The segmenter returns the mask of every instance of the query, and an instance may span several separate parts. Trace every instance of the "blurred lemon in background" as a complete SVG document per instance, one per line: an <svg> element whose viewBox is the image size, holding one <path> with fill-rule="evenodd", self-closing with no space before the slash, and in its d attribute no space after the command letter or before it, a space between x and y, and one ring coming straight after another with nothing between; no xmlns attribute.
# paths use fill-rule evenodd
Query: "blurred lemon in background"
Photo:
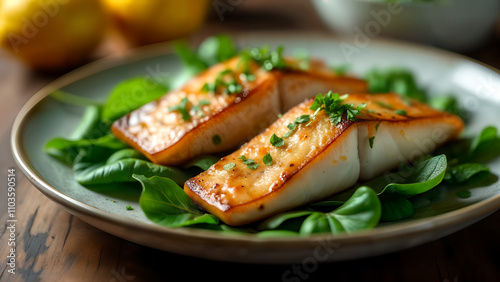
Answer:
<svg viewBox="0 0 500 282"><path fill-rule="evenodd" d="M100 0L0 0L0 42L2 46L20 58L34 68L55 71L76 66L84 61L100 42L104 34L106 22L106 15Z"/></svg>
<svg viewBox="0 0 500 282"><path fill-rule="evenodd" d="M197 30L203 23L207 15L210 0L138 0L103 0L105 6L112 17L116 27L127 40L130 43L135 46L155 43L185 36Z"/></svg>

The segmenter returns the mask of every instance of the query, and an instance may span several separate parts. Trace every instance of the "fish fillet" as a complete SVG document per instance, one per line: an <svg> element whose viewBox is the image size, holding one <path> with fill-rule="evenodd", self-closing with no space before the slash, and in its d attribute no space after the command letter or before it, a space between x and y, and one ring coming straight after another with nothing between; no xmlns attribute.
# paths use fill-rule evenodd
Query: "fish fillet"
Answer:
<svg viewBox="0 0 500 282"><path fill-rule="evenodd" d="M309 126L302 122L280 147L274 147L270 142L271 135L283 136L288 130L287 125L302 115L311 115L312 100L304 102L293 108L263 132L231 154L223 158L209 169L185 183L184 190L194 202L229 225L240 225L250 223L298 206L327 197L351 186L359 180L367 180L396 167L402 162L407 162L431 151L441 144L457 136L463 127L462 121L456 116L438 111L416 101L403 101L399 95L393 94L372 95L368 94L350 94L343 103L356 105L367 104L355 121L349 121L344 118L336 127L322 110ZM260 166L253 170L242 162L241 155L253 160ZM265 165L262 158L269 153L273 160L272 165ZM227 170L229 163L236 164L231 169ZM407 115L399 114L403 110Z"/></svg>
<svg viewBox="0 0 500 282"><path fill-rule="evenodd" d="M237 57L223 63L217 64L191 80L181 89L172 91L161 98L138 109L118 120L112 125L112 131L117 138L125 142L142 153L154 163L166 165L179 165L199 155L224 152L236 148L259 133L276 120L278 115L308 98L311 94L331 90L347 93L366 91L366 83L360 79L335 75L320 61L312 60L308 71L293 70L273 71L267 72L251 60L248 71L255 76L255 80L247 81L241 78L244 70L240 63L241 58ZM242 91L234 94L214 93L202 91L204 85L215 81L219 74L226 70L232 70L231 74L242 87ZM182 103L184 98L188 101L186 108L189 112L189 120L184 119L181 113L171 108ZM288 59L289 64L293 64L293 60Z"/></svg>

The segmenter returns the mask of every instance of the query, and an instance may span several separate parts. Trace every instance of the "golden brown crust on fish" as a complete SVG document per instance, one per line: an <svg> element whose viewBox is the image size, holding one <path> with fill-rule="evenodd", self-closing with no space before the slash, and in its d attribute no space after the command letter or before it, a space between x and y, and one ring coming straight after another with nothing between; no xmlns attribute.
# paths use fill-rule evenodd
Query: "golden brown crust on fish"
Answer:
<svg viewBox="0 0 500 282"><path fill-rule="evenodd" d="M320 199L353 185L359 177L380 173L380 169L371 170L363 167L366 158L358 155L362 152L370 158L370 154L381 147L367 149L360 138L366 138L366 144L369 136L383 137L386 132L399 134L399 130L408 130L408 136L414 139L406 141L402 136L396 136L405 146L416 147L411 142L420 142L416 135L411 132L411 128L430 128L435 122L445 126L445 140L453 138L464 128L461 120L456 116L436 110L414 100L405 100L395 94L374 95L368 94L351 94L343 103L356 105L367 104L355 121L342 120L336 127L322 110L309 125L305 123L299 124L281 147L275 147L269 142L272 135L282 136L289 130L286 126L302 115L311 115L312 100L303 103L292 109L263 132L231 154L223 158L206 171L186 182L184 188L187 195L196 203L228 224L237 225L249 223L314 200ZM254 160L259 166L255 171L243 163L241 156ZM264 164L263 159L268 152L273 157L273 163L269 166ZM228 170L224 169L230 162L237 165ZM403 159L409 159L405 152L398 152ZM331 175L335 174L334 179L337 183L332 182ZM436 145L446 140L435 141ZM416 154L428 153L420 150ZM390 166L395 164L391 159Z"/></svg>
<svg viewBox="0 0 500 282"><path fill-rule="evenodd" d="M198 155L223 152L237 147L242 143L259 133L274 121L279 113L309 98L316 93L331 89L346 90L366 90L366 83L359 79L335 76L321 62L312 61L310 70L306 72L298 69L266 72L251 60L248 71L255 76L255 80L249 81L241 77L244 71L240 58L236 57L223 63L216 65L189 81L183 88L174 91L155 101L148 104L118 120L112 125L112 132L117 137L142 153L154 163L169 165L179 165ZM243 90L235 94L220 93L223 89L214 93L201 91L205 84L215 82L220 73L230 69L230 73L223 78L234 78ZM185 109L189 112L187 121L181 112L171 108L181 104L186 101Z"/></svg>

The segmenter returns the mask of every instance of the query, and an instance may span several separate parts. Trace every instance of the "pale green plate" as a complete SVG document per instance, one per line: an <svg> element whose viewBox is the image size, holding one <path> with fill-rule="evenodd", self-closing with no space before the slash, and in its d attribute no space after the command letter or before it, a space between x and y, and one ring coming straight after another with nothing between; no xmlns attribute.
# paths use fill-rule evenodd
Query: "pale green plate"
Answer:
<svg viewBox="0 0 500 282"><path fill-rule="evenodd" d="M321 261L335 261L376 255L412 247L447 235L480 220L500 207L500 182L478 188L471 189L472 197L465 199L458 198L454 187L442 188L429 197L422 197L417 215L409 220L350 235L320 235L308 237L258 238L253 235L229 235L210 231L184 228L175 229L158 226L146 219L138 204L139 190L129 189L122 195L111 189L99 193L83 187L74 182L71 169L51 158L43 152L43 146L50 139L57 136L68 137L80 120L82 112L79 108L62 104L46 96L57 88L78 95L102 101L119 81L138 75L148 75L154 79L167 79L180 71L180 62L171 52L170 45L158 45L139 49L127 58L102 60L79 69L55 81L35 94L20 112L13 126L12 137L13 154L19 166L34 185L49 198L60 204L71 213L92 225L117 236L150 247L181 254L220 260L259 263L297 263L308 257ZM455 93L459 98L462 106L473 112L466 134L476 133L488 124L500 128L500 75L498 71L463 57L436 49L390 41L373 40L368 46L360 46L350 39L335 38L322 34L248 34L235 36L240 46L283 45L289 53L302 49L309 50L313 56L322 58L332 65L349 63L353 73L361 75L373 67L401 66L414 71L421 85L425 85L431 93ZM492 172L500 176L500 159L490 164ZM125 210L129 204L134 210Z"/></svg>

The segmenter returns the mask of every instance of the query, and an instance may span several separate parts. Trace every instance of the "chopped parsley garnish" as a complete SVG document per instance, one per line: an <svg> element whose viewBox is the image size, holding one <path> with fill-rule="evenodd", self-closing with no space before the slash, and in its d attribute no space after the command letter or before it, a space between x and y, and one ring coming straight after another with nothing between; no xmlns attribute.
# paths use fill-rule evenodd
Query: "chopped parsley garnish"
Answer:
<svg viewBox="0 0 500 282"><path fill-rule="evenodd" d="M203 111L201 107L205 105L209 105L210 103L210 101L208 100L200 100L198 105L195 105L191 108L198 116L203 117L204 117L204 115Z"/></svg>
<svg viewBox="0 0 500 282"><path fill-rule="evenodd" d="M269 154L271 153L267 153L263 158L263 163L268 166L272 165L273 159L271 155Z"/></svg>
<svg viewBox="0 0 500 282"><path fill-rule="evenodd" d="M248 159L244 156L239 157L243 162L243 164L247 165L248 168L253 170L257 169L260 165L256 163L255 162L253 159Z"/></svg>
<svg viewBox="0 0 500 282"><path fill-rule="evenodd" d="M181 115L183 120L186 121L190 120L191 118L191 117L187 108L187 106L188 102L189 102L187 97L184 97L178 105L169 107L169 111L178 111Z"/></svg>
<svg viewBox="0 0 500 282"><path fill-rule="evenodd" d="M293 131L297 128L298 124L305 123L309 121L310 120L310 116L308 115L302 115L298 117L297 117L293 123L289 123L287 126L289 130L288 132L283 135L283 138L286 138L290 136Z"/></svg>
<svg viewBox="0 0 500 282"><path fill-rule="evenodd" d="M341 121L344 114L345 114L347 119L351 121L355 121L357 115L360 115L361 111L366 105L366 104L357 107L352 104L342 104L343 100L349 95L338 96L340 94L329 91L326 95L319 94L316 96L310 109L315 111L310 121L307 125L308 127L316 117L320 110L324 110L326 114L330 117L330 121L336 125Z"/></svg>
<svg viewBox="0 0 500 282"><path fill-rule="evenodd" d="M237 164L235 164L231 162L227 163L227 164L223 166L223 169L227 171L237 166L235 165Z"/></svg>
<svg viewBox="0 0 500 282"><path fill-rule="evenodd" d="M408 113L404 110L398 109L400 110L395 110L395 112L396 114L406 116L407 114Z"/></svg>
<svg viewBox="0 0 500 282"><path fill-rule="evenodd" d="M133 209L129 204L127 207L126 205L126 210L133 210Z"/></svg>
<svg viewBox="0 0 500 282"><path fill-rule="evenodd" d="M283 51L283 47L279 46L273 51L269 50L267 46L260 48L253 48L249 50L244 51L241 53L243 57L247 56L258 64L263 68L268 71L275 69L283 69L287 67L287 65L282 55Z"/></svg>
<svg viewBox="0 0 500 282"><path fill-rule="evenodd" d="M221 144L222 140L220 136L220 135L217 134L213 136L212 139L213 144L217 145Z"/></svg>
<svg viewBox="0 0 500 282"><path fill-rule="evenodd" d="M373 136L369 138L369 144L370 148L373 148L373 144L374 142L375 136Z"/></svg>
<svg viewBox="0 0 500 282"><path fill-rule="evenodd" d="M377 104L382 107L389 109L393 109L394 107L390 104L379 101L376 101Z"/></svg>
<svg viewBox="0 0 500 282"><path fill-rule="evenodd" d="M222 88L225 94L232 94L239 93L244 89L239 83L233 70L227 69L220 72L213 83L205 83L201 89L201 91L206 92L216 93Z"/></svg>
<svg viewBox="0 0 500 282"><path fill-rule="evenodd" d="M241 54L241 58L239 62L238 63L237 67L243 67L243 70L241 74L240 75L240 79L247 81L247 82L256 80L255 79L255 75L252 74L250 70L250 64L251 58L249 54L244 52L244 53Z"/></svg>
<svg viewBox="0 0 500 282"><path fill-rule="evenodd" d="M284 140L283 138L277 136L277 135L273 133L273 134L270 139L270 143L275 147L279 147L283 146L285 141Z"/></svg>

